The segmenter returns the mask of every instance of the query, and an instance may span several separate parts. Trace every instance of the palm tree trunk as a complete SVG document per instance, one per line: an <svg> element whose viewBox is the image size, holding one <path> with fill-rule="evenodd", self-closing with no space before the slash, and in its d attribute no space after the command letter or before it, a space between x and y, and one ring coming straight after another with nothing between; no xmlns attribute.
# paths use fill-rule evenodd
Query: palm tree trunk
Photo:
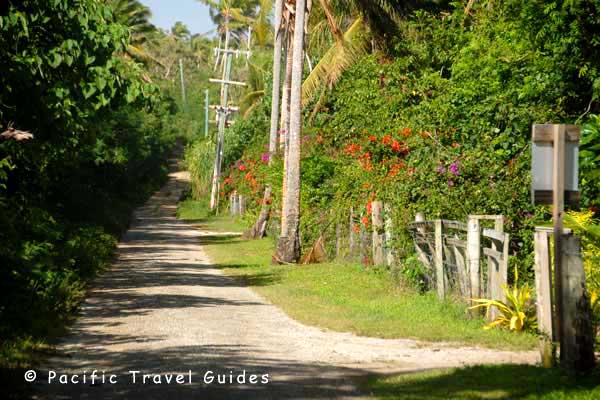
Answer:
<svg viewBox="0 0 600 400"><path fill-rule="evenodd" d="M271 165L277 149L277 137L279 125L281 73L282 45L282 38L284 34L281 25L283 6L283 0L276 0L275 9L275 29L273 69L273 78L272 99L271 120L269 142L269 165ZM271 189L268 184L265 188L260 214L256 222L247 235L251 238L260 238L264 237L269 216L271 196Z"/></svg>
<svg viewBox="0 0 600 400"><path fill-rule="evenodd" d="M287 179L286 184L287 188L283 201L284 206L283 210L287 221L287 228L285 234L280 237L277 250L276 260L283 262L297 262L300 258L299 222L300 194L300 160L302 125L302 90L304 59L304 36L306 12L306 0L296 0L296 6L292 61L292 75L290 100L289 146L287 158Z"/></svg>
<svg viewBox="0 0 600 400"><path fill-rule="evenodd" d="M289 107L292 72L292 62L293 44L290 32L288 30L288 35L285 46L286 52L285 56L286 66L283 87L281 110L280 148L284 153L287 133L289 128Z"/></svg>
<svg viewBox="0 0 600 400"><path fill-rule="evenodd" d="M293 54L293 45L290 31L288 31L288 36L286 46L286 72L284 80L281 110L280 146L282 150L283 158L283 173L282 196L284 199L287 188L286 184L287 180L287 166L289 142L288 140L289 124L290 100L290 95L292 75ZM283 203L282 201L281 220L281 236L287 231L287 225L286 216L283 210Z"/></svg>

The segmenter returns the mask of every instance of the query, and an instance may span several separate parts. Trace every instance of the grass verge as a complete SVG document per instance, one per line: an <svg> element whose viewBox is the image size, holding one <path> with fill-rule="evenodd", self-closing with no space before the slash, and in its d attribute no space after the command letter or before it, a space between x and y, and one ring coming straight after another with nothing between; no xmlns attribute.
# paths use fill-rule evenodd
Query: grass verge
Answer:
<svg viewBox="0 0 600 400"><path fill-rule="evenodd" d="M235 236L220 236L203 237L204 249L216 265L228 275L235 277L258 292L293 318L307 324L339 331L349 331L360 335L387 338L412 338L430 341L447 341L470 345L517 350L534 348L537 341L532 335L511 333L499 330L483 331L484 321L479 319L468 319L465 315L465 306L450 302L439 302L432 292L422 295L408 289L397 287L386 270L374 269L366 270L362 266L354 264L330 263L296 266L273 266L270 261L275 247L271 239L247 241ZM201 221L200 226L207 229L227 231L239 223L225 217L212 218L205 214L194 214L194 210L204 212L201 204L189 200L180 204L179 217Z"/></svg>
<svg viewBox="0 0 600 400"><path fill-rule="evenodd" d="M209 210L208 201L198 201L190 199L187 199L178 204L177 217L188 222L194 226L200 229L218 232L241 232L244 228L244 226L240 220L234 219L227 215L213 216Z"/></svg>
<svg viewBox="0 0 600 400"><path fill-rule="evenodd" d="M511 365L483 366L436 371L387 377L372 378L363 388L374 397L383 400L399 399L408 400L429 400L433 399L458 400L492 399L497 400L522 399L529 400L537 399L542 400L585 400L600 399L600 370L596 370L593 374L583 377L571 377L562 375L559 369L544 369L532 366Z"/></svg>

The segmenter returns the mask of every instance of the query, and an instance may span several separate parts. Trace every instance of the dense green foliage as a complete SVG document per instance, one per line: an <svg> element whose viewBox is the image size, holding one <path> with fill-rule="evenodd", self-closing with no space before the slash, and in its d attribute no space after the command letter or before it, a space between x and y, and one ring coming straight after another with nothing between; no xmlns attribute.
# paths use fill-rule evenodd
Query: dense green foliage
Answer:
<svg viewBox="0 0 600 400"><path fill-rule="evenodd" d="M42 337L57 326L56 321L68 315L77 304L86 280L110 262L115 244L115 238L127 225L131 208L142 201L164 179L166 155L174 141L174 134L165 122L176 109L160 95L159 90L144 73L143 67L124 55L130 38L128 28L115 22L111 8L102 2L87 0L59 0L44 2L27 0L2 2L0 11L0 131L11 127L32 133L35 137L28 141L0 140L0 292L0 337L3 343L27 335Z"/></svg>
<svg viewBox="0 0 600 400"><path fill-rule="evenodd" d="M459 1L447 11L417 10L409 13L399 27L399 39L388 43L388 53L373 52L356 63L322 99L306 108L305 136L302 151L302 244L307 250L322 233L329 251L333 253L336 222L347 224L350 206L358 215L355 231L370 232L370 201L382 200L392 207L396 253L401 261L410 257L413 246L405 227L417 212L424 212L428 217L464 220L468 214L501 214L505 216L505 228L511 235L511 253L523 276L532 278L532 228L548 219L547 207L532 207L530 199L530 131L532 123L586 123L581 155L582 206L597 211L599 191L597 129L598 97L600 93L600 44L594 34L599 30L600 1L515 1L481 1L466 15ZM242 137L252 137L231 173L224 176L226 189L240 191L253 199L251 212L258 213L263 185L270 184L274 188L273 225L277 226L281 188L281 161L268 168L262 162L267 133L263 120L265 114L252 116L243 123Z"/></svg>

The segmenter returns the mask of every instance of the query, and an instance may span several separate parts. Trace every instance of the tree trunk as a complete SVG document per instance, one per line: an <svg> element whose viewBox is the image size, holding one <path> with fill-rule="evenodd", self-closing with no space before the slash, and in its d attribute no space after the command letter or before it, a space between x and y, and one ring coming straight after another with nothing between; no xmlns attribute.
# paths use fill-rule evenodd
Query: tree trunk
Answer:
<svg viewBox="0 0 600 400"><path fill-rule="evenodd" d="M285 57L286 65L283 86L281 110L280 144L280 150L285 151L285 138L289 129L289 107L292 73L293 49L293 45L290 31L288 29L285 46Z"/></svg>
<svg viewBox="0 0 600 400"><path fill-rule="evenodd" d="M300 194L300 160L302 125L302 92L304 57L304 35L306 11L306 0L296 0L296 7L292 59L292 75L290 99L289 129L288 138L289 146L287 158L287 178L285 195L283 199L283 209L287 227L285 234L280 237L278 245L276 260L282 262L297 262L300 257L299 222Z"/></svg>
<svg viewBox="0 0 600 400"><path fill-rule="evenodd" d="M289 129L290 95L292 75L293 55L293 45L291 36L288 30L288 36L286 46L286 71L284 81L282 99L280 148L282 149L283 163L283 173L282 196L284 199L287 188L287 167L289 144L288 136ZM281 220L281 234L284 235L287 230L287 225L286 216L283 209L283 203L282 201Z"/></svg>
<svg viewBox="0 0 600 400"><path fill-rule="evenodd" d="M274 47L273 72L272 106L271 113L271 120L269 142L269 165L271 165L277 149L277 135L279 126L280 98L281 72L282 44L282 37L284 33L281 26L282 13L283 9L283 0L276 0L275 9L275 26L274 30L275 34ZM265 188L260 214L255 224L246 235L251 238L261 238L265 236L266 228L269 217L271 194L271 188L267 185Z"/></svg>

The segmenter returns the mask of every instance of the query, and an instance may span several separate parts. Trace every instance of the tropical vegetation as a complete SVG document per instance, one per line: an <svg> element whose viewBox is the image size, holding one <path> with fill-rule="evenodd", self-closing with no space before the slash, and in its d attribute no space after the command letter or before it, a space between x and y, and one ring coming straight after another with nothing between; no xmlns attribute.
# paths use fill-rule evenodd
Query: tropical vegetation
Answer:
<svg viewBox="0 0 600 400"><path fill-rule="evenodd" d="M598 233L600 198L600 83L599 0L462 0L351 0L199 0L209 7L217 31L194 35L182 22L165 31L149 23L150 10L137 0L7 0L0 5L0 315L1 354L7 363L15 363L14 350L20 344L48 340L74 312L90 279L111 263L117 238L127 228L131 211L165 180L171 152L183 152L192 180L192 198L204 202L213 194L212 213L222 213L231 194L245 196L244 237L263 240L243 243L251 251L269 252L276 266L259 265L292 285L339 273L341 283L363 279L369 284L386 285L386 279L401 276L419 307L438 310L423 269L414 254L414 244L406 225L421 211L429 218L464 220L468 214L501 214L510 237L510 268L516 271L507 288L509 303L481 303L506 311L495 324L523 332L534 325L530 314L533 298L533 227L550 222L551 209L530 204L531 125L536 122L581 124L580 179L581 204L565 220L583 239L584 261L593 310L599 322L600 271ZM394 265L375 269L367 239L373 233L371 214L374 200L386 203ZM288 274L284 268L299 261L319 242L330 260L319 268L299 267ZM209 78L219 78L230 60L231 80L246 83L229 89L229 101ZM210 105L239 107L236 113L213 125L214 113L204 109L206 88ZM340 231L359 237L360 261L340 248ZM251 53L229 58L213 51L224 46ZM450 316L462 317L463 305L451 304ZM403 312L391 299L390 314ZM182 207L192 212L195 206L191 200Z"/></svg>
<svg viewBox="0 0 600 400"><path fill-rule="evenodd" d="M117 238L128 227L131 211L165 181L168 161L175 146L201 133L203 115L187 106L181 96L179 70L173 67L181 58L187 84L187 104L200 101L204 94L198 82L205 86L208 39L160 31L149 22L150 11L138 1L59 0L50 2L4 1L0 7L0 211L0 366L27 364L32 352L62 331L85 292L87 282L112 261Z"/></svg>
<svg viewBox="0 0 600 400"><path fill-rule="evenodd" d="M533 228L550 222L550 208L530 204L531 124L536 123L570 123L583 125L580 158L580 208L592 218L598 217L598 126L600 74L597 68L600 52L594 33L598 28L598 1L484 1L346 2L325 0L313 3L305 29L306 43L301 104L289 103L299 80L291 81L289 61L294 59L292 42L299 29L290 11L297 2L275 2L275 12L283 6L281 18L274 38L272 86L265 89L259 103L225 132L224 163L219 185L223 200L235 193L247 199L247 237L270 236L276 243L273 261L283 264L298 262L317 242L323 243L325 252L334 259L340 230L352 229L359 238L371 236L371 203L376 200L388 203L395 259L402 273L422 285L422 267L413 262L414 247L407 225L419 211L431 218L463 220L470 214L502 214L505 228L510 235L510 268L518 270L519 283L509 276L509 285L519 291L514 307L518 319L506 327L527 328L533 302ZM596 291L598 265L588 239L583 239L590 296ZM373 262L368 244L363 244L361 263L368 266ZM194 186L206 186L206 175L193 174ZM199 158L191 150L188 157L192 168ZM292 118L301 109L302 124ZM532 297L519 296L524 289ZM527 301L527 313L520 307Z"/></svg>

